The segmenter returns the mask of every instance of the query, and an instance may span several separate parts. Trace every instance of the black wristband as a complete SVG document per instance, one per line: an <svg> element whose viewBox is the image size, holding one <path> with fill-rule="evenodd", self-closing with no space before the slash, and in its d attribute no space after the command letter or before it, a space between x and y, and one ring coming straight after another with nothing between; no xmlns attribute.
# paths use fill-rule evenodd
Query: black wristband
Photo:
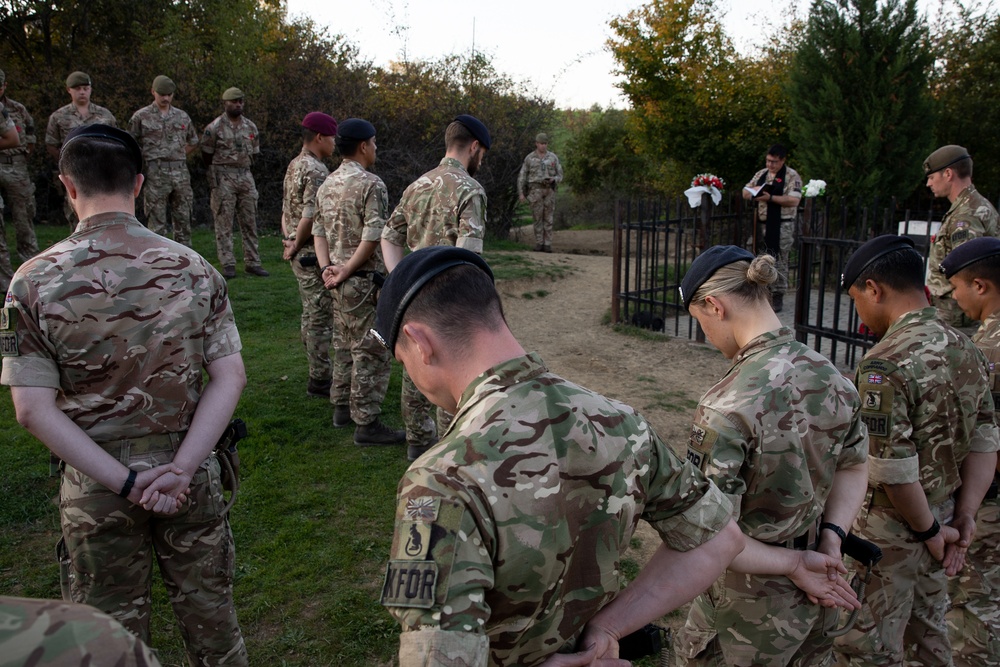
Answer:
<svg viewBox="0 0 1000 667"><path fill-rule="evenodd" d="M841 540L847 540L847 533L838 525L828 522L822 522L819 527L821 531L824 530L829 530L833 532L840 537Z"/></svg>
<svg viewBox="0 0 1000 667"><path fill-rule="evenodd" d="M936 536L940 531L941 527L938 521L935 518L931 526L931 527L924 531L913 531L911 527L911 532L916 540L920 542L924 542Z"/></svg>
<svg viewBox="0 0 1000 667"><path fill-rule="evenodd" d="M137 472L134 470L129 470L129 474L120 492L119 491L119 496L123 498L127 498L131 491L135 483L137 476Z"/></svg>

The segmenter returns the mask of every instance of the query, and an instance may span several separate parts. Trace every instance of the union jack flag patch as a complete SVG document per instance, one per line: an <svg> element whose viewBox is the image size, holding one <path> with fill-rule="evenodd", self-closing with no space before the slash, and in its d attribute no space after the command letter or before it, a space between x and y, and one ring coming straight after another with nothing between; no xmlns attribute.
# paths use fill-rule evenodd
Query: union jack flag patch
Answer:
<svg viewBox="0 0 1000 667"><path fill-rule="evenodd" d="M868 384L883 384L883 374L871 373L868 376Z"/></svg>
<svg viewBox="0 0 1000 667"><path fill-rule="evenodd" d="M427 497L406 499L405 518L411 521L433 521L437 519L439 504L439 499Z"/></svg>

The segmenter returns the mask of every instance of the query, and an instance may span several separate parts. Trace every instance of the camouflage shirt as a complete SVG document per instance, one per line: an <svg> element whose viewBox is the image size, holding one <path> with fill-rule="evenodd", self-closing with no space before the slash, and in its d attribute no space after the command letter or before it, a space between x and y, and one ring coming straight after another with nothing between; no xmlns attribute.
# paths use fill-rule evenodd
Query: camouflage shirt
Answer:
<svg viewBox="0 0 1000 667"><path fill-rule="evenodd" d="M437 245L454 245L478 253L482 252L486 221L486 193L482 186L472 178L457 159L445 157L436 168L424 174L406 188L398 204L385 226L381 237L398 246L407 246L412 250Z"/></svg>
<svg viewBox="0 0 1000 667"><path fill-rule="evenodd" d="M17 130L14 120L10 116L10 115L4 104L0 103L0 135L5 134L11 130Z"/></svg>
<svg viewBox="0 0 1000 667"><path fill-rule="evenodd" d="M230 166L248 168L252 165L252 156L260 152L258 129L254 123L245 117L240 116L240 122L235 125L229 121L227 114L222 114L211 122L205 129L200 143L202 152L213 156L212 165Z"/></svg>
<svg viewBox="0 0 1000 667"><path fill-rule="evenodd" d="M860 399L852 383L823 356L794 339L792 330L783 328L757 337L739 350L727 375L703 396L694 416L687 456L733 501L739 525L747 536L766 542L783 542L806 533L822 514L837 470L864 462L867 457L867 436L860 418Z"/></svg>
<svg viewBox="0 0 1000 667"><path fill-rule="evenodd" d="M1000 362L1000 312L994 312L985 318L977 332L972 338L973 342L987 359L989 378L989 384L994 402L996 423L1000 426L1000 376L996 367Z"/></svg>
<svg viewBox="0 0 1000 667"><path fill-rule="evenodd" d="M0 657L3 665L30 665L40 667L78 667L82 665L126 667L160 667L160 663L151 649L114 619L90 606L57 600L34 599L0 596Z"/></svg>
<svg viewBox="0 0 1000 667"><path fill-rule="evenodd" d="M74 104L70 103L60 108L51 114L48 120L45 138L46 145L61 147L67 135L74 129L81 126L93 124L103 124L117 128L117 123L112 113L107 109L90 102L87 115L84 117L79 114Z"/></svg>
<svg viewBox="0 0 1000 667"><path fill-rule="evenodd" d="M632 408L601 396L549 373L534 353L499 364L477 377L462 394L453 423L440 441L413 463L399 484L395 534L381 601L402 624L400 667L445 663L447 657L462 665L533 666L558 650L571 650L586 621L617 594L620 587L620 561L640 518L649 522L673 550L686 551L705 543L729 522L731 507L716 487L689 463L679 459Z"/></svg>
<svg viewBox="0 0 1000 667"><path fill-rule="evenodd" d="M934 297L947 297L954 289L940 270L940 263L953 249L970 239L985 236L997 236L1000 229L1000 218L997 211L989 201L977 192L973 184L958 195L946 214L939 229L932 242L928 258L928 271L927 285Z"/></svg>
<svg viewBox="0 0 1000 667"><path fill-rule="evenodd" d="M543 155L539 155L537 151L533 151L524 158L518 177L518 194L526 195L528 185L555 185L563 181L563 170L557 156L549 150Z"/></svg>
<svg viewBox="0 0 1000 667"><path fill-rule="evenodd" d="M11 281L0 323L3 353L2 383L11 386L51 387L59 390L56 405L96 442L187 430L201 393L203 368L212 361L241 350L224 279L204 258L186 247L152 233L127 213L102 213L81 221L72 235L21 265Z"/></svg>
<svg viewBox="0 0 1000 667"><path fill-rule="evenodd" d="M4 98L1 102L14 125L18 133L20 141L20 146L0 151L0 155L26 155L30 146L36 144L35 127L33 119L23 104L9 98Z"/></svg>
<svg viewBox="0 0 1000 667"><path fill-rule="evenodd" d="M199 143L197 133L188 114L172 105L165 116L155 104L151 104L135 112L129 122L128 131L140 144L145 161L158 160L185 161L187 156L185 146L195 146Z"/></svg>
<svg viewBox="0 0 1000 667"><path fill-rule="evenodd" d="M786 166L785 184L781 196L792 196L801 199L803 186L801 177L796 170ZM765 185L771 185L774 181L776 174L772 174L765 168L758 171L746 185L748 187L756 187L761 178L766 174ZM781 207L781 219L786 220L796 219L798 203L795 205ZM762 200L758 202L758 221L763 221L767 219L767 202Z"/></svg>
<svg viewBox="0 0 1000 667"><path fill-rule="evenodd" d="M993 404L988 385L986 360L969 339L939 319L933 306L906 313L894 322L883 337L865 356L858 368L855 379L862 401L862 415L869 432L869 485L921 483L931 505L940 504L949 498L961 483L960 467L968 452L989 452L998 450L998 432L993 420Z"/></svg>
<svg viewBox="0 0 1000 667"><path fill-rule="evenodd" d="M303 147L301 151L288 165L283 184L282 231L285 238L294 240L299 221L304 218L313 219L316 213L316 198L318 189L329 174L329 170L319 158Z"/></svg>
<svg viewBox="0 0 1000 667"><path fill-rule="evenodd" d="M340 166L324 181L317 195L319 209L314 220L313 234L325 236L331 250L331 261L337 264L347 263L362 241L378 242L382 235L388 208L388 196L386 187L380 178L365 169L356 160L344 159ZM375 253L358 270L385 272L380 248L376 248Z"/></svg>

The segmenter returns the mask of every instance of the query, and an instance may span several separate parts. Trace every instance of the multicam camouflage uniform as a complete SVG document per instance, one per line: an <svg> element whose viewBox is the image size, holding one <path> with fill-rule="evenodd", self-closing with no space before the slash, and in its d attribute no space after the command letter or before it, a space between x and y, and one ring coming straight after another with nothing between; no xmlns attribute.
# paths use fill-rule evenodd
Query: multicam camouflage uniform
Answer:
<svg viewBox="0 0 1000 667"><path fill-rule="evenodd" d="M531 354L496 365L476 378L462 394L453 423L441 441L414 463L400 481L392 553L383 587L382 602L401 624L400 667L432 664L534 666L556 651L571 652L587 620L619 592L619 563L640 518L649 522L671 548L685 552L706 542L728 523L732 505L689 463L681 461L634 410L548 373L537 355Z"/></svg>
<svg viewBox="0 0 1000 667"><path fill-rule="evenodd" d="M928 259L928 271L927 285L931 293L932 302L939 310L941 319L954 326L960 326L966 323L962 318L963 313L951 295L953 288L949 281L939 269L941 261L955 248L970 239L985 236L997 236L1000 229L1000 217L991 203L971 185L958 195L945 215L941 225L931 244Z"/></svg>
<svg viewBox="0 0 1000 667"><path fill-rule="evenodd" d="M781 212L780 233L778 254L776 258L776 267L778 271L778 278L771 288L773 294L783 294L787 291L788 283L788 262L789 254L793 244L798 213L798 208L797 204L793 206L781 206ZM801 177L797 171L785 165L786 176L782 196L793 196L801 199L803 186ZM757 202L758 210L757 253L762 249L766 232L767 210L767 203L763 201ZM760 180L766 175L764 184L769 186L773 184L777 174L772 174L768 169L764 168L755 173L751 180L747 183L747 187L757 187Z"/></svg>
<svg viewBox="0 0 1000 667"><path fill-rule="evenodd" d="M738 352L727 375L704 395L696 411L686 456L726 493L736 509L737 522L746 536L769 544L793 547L799 537L798 548L809 548L838 470L864 462L867 457L867 438L860 416L860 400L854 386L823 356L795 340L792 330L784 328L756 337ZM710 589L695 600L677 642L678 664L732 666L807 664L828 664L832 655L832 639L823 638L822 608L814 604L787 576L743 575L728 570Z"/></svg>
<svg viewBox="0 0 1000 667"><path fill-rule="evenodd" d="M108 109L92 103L89 104L87 115L81 117L74 104L70 103L60 108L51 114L48 120L45 138L46 145L59 149L70 132L78 127L93 124L104 124L113 127L117 127L116 119ZM68 224L73 227L77 224L78 218L66 193L64 200L63 211ZM55 187L62 187L59 179L54 178Z"/></svg>
<svg viewBox="0 0 1000 667"><path fill-rule="evenodd" d="M291 260L291 268L296 278L302 307L300 333L306 352L310 379L320 384L327 384L331 379L330 347L333 334L333 302L330 291L325 288L312 242L300 249L295 259ZM283 187L282 231L286 239L294 240L299 221L304 218L314 219L317 212L316 193L330 172L320 159L305 148L299 154L291 161L286 171ZM306 267L301 264L302 258L311 258Z"/></svg>
<svg viewBox="0 0 1000 667"><path fill-rule="evenodd" d="M198 145L197 133L188 114L171 105L166 114L162 113L156 104L151 104L135 112L128 125L128 131L140 144L146 165L146 179L143 187L145 212L149 229L165 237L168 233L167 214L169 206L173 228L174 240L187 246L191 247L191 212L193 204L193 194L187 162L186 147Z"/></svg>
<svg viewBox="0 0 1000 667"><path fill-rule="evenodd" d="M930 307L908 312L891 325L879 343L868 352L858 368L855 379L862 401L862 415L869 432L869 510L860 514L852 531L882 548L883 557L866 594L863 609L852 631L834 642L843 664L899 665L905 657L927 667L951 664L952 652L944 619L949 605L947 578L943 568L922 542L916 540L903 518L893 507L881 485L920 482L934 517L943 524L951 520L954 509L953 493L961 485L960 466L969 452L995 452L999 444L984 358L971 341L937 318L935 309Z"/></svg>
<svg viewBox="0 0 1000 667"><path fill-rule="evenodd" d="M56 406L103 449L136 472L171 462L188 428L201 394L203 368L214 360L237 353L241 348L223 278L208 262L188 248L152 233L127 213L104 213L82 220L74 234L21 266L12 282L3 313L3 385L57 388ZM214 455L205 460L191 480L189 499L177 514L159 517L130 502L68 465L60 489L62 534L60 546L64 597L98 607L148 642L152 561L155 553L193 665L246 665L246 652L232 603L234 547L221 487L219 462Z"/></svg>
<svg viewBox="0 0 1000 667"><path fill-rule="evenodd" d="M976 521L977 527L973 543L968 550L966 568L956 577L952 577L950 587L952 606L946 617L956 665L972 667L983 665L1000 666L1000 572L1000 503L996 495L996 486L1000 478L1000 474L995 473L993 485L977 514ZM1000 313L993 313L985 319L972 340L987 358L990 384L996 408L1000 408L1000 376L995 365L1000 362ZM1000 422L1000 412L995 412L995 421Z"/></svg>
<svg viewBox="0 0 1000 667"><path fill-rule="evenodd" d="M331 402L335 405L350 405L351 418L358 425L372 424L381 415L381 404L387 390L391 371L391 358L387 349L368 333L375 323L376 290L372 272L386 273L381 252L377 247L370 259L334 290L334 354ZM314 224L314 235L325 234L330 247L332 263L345 265L363 241L379 243L388 211L388 193L383 181L353 160L345 158L339 168L326 179L318 192L319 211Z"/></svg>
<svg viewBox="0 0 1000 667"><path fill-rule="evenodd" d="M0 197L0 233L0 266L0 288L6 291L13 274L9 251L7 246L6 235L3 223L3 201ZM10 118L4 106L0 103L0 135L4 134L15 128L15 124Z"/></svg>
<svg viewBox="0 0 1000 667"><path fill-rule="evenodd" d="M28 169L28 149L36 144L35 127L33 119L24 105L5 96L0 102L5 108L14 123L20 139L20 147L0 150L0 185L5 190L7 204L11 210L17 241L17 251L21 261L25 261L38 252L37 241L33 222L36 210L34 194L35 187ZM0 221L0 242L6 247L5 236L2 232L2 221Z"/></svg>
<svg viewBox="0 0 1000 667"><path fill-rule="evenodd" d="M523 161L518 178L518 193L528 199L532 212L536 244L546 248L551 248L554 214L556 188L563 179L563 171L558 157L550 151L540 155L537 150L528 154Z"/></svg>
<svg viewBox="0 0 1000 667"><path fill-rule="evenodd" d="M398 246L407 246L412 250L437 245L453 245L481 254L486 224L486 193L482 186L471 177L459 161L445 156L436 168L424 174L406 188L399 203L386 223L381 237ZM431 404L414 386L408 374L404 371L402 379L401 408L406 428L406 438L409 445L426 446L434 442L435 430L431 416ZM443 432L452 416L446 412L438 408L438 432Z"/></svg>
<svg viewBox="0 0 1000 667"><path fill-rule="evenodd" d="M0 665L30 665L40 667L78 667L82 665L126 667L160 667L160 663L149 647L114 619L90 606L59 601L0 596L0 657Z"/></svg>
<svg viewBox="0 0 1000 667"><path fill-rule="evenodd" d="M245 269L261 265L258 249L256 218L258 194L251 171L252 156L260 153L258 129L253 122L243 116L235 126L225 113L211 122L205 129L201 142L201 151L212 156L212 165L208 170L218 258L223 267L235 266L232 230L234 214L237 219L242 237Z"/></svg>

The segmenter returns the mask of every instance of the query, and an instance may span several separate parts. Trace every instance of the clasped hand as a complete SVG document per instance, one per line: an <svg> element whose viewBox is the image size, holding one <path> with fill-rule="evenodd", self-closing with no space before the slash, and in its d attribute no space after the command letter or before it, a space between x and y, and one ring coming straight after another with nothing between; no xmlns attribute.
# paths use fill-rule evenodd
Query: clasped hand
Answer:
<svg viewBox="0 0 1000 667"><path fill-rule="evenodd" d="M135 483L128 496L129 501L149 511L159 514L170 515L176 513L186 501L190 493L191 476L182 469L172 463L167 463L138 473Z"/></svg>

